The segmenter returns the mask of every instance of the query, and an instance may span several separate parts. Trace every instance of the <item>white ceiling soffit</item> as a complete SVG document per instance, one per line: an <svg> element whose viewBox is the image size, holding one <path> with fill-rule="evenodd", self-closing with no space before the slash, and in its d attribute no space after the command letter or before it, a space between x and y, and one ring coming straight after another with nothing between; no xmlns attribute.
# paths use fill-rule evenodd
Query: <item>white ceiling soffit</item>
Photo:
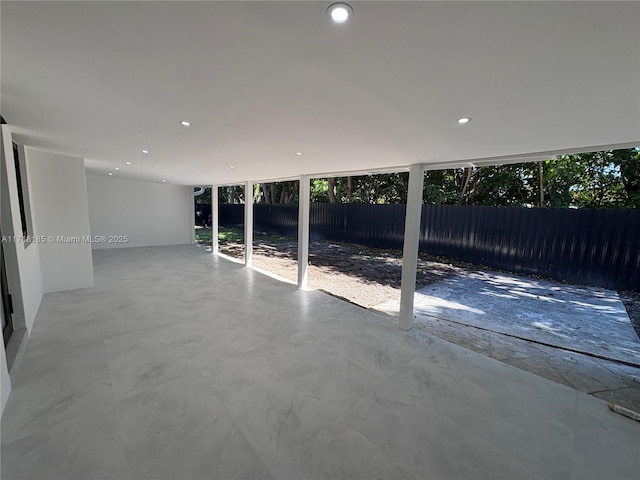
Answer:
<svg viewBox="0 0 640 480"><path fill-rule="evenodd" d="M15 2L1 1L1 112L25 144L85 158L88 170L128 177L188 184L225 183L342 171L374 171L418 163L441 164L577 149L589 145L640 144L640 2L351 2L355 14L349 23L333 25L325 12L331 2ZM466 126L457 125L457 117L473 117ZM193 122L190 128L180 126L181 119Z"/></svg>

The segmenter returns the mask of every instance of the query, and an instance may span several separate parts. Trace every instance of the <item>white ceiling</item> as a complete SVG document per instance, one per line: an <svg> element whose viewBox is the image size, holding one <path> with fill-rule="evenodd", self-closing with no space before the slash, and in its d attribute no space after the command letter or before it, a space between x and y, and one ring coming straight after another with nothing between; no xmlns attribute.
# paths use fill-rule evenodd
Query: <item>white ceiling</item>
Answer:
<svg viewBox="0 0 640 480"><path fill-rule="evenodd" d="M355 15L347 25L332 25L325 11L331 2L15 2L1 1L1 114L21 133L16 137L25 144L85 158L87 169L126 177L189 184L222 183L281 178L299 175L403 167L413 163L437 163L622 144L640 144L640 2L351 2ZM474 118L463 128L455 121L460 115ZM183 118L192 122L190 129L178 125Z"/></svg>

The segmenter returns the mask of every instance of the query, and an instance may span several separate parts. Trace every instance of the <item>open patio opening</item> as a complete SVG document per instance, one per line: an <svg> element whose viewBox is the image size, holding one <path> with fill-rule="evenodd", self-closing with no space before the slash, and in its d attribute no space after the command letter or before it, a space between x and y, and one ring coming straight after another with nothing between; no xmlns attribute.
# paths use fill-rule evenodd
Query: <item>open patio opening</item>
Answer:
<svg viewBox="0 0 640 480"><path fill-rule="evenodd" d="M541 160L563 152L640 146L639 2L356 2L341 11L354 14L338 26L328 14L336 5L312 2L2 2L0 214L9 296L0 307L13 307L14 332L0 348L2 427L2 475L11 478L404 478L521 478L636 479L640 465L637 422L607 410L607 402L505 363L435 337L414 315L423 306L415 294L423 232L442 233L422 218L423 171ZM409 171L407 203L401 227L403 253L399 315L391 318L308 288L311 180L393 170ZM300 181L297 242L298 272L296 286L260 274L253 265L256 182ZM194 186L212 186L215 206L228 185L244 188L240 233L243 262L230 261L219 254L219 208L212 210L211 251L194 245ZM470 306L486 316L511 316L515 308L489 309L490 298L525 306L535 290L541 303L584 308L582 318L599 309L585 304L606 291L571 297L495 274L491 291L476 277ZM582 232L556 250L568 259L581 252L580 241L604 230L618 232L616 221L588 231L563 220L553 233ZM597 261L613 264L611 244L584 258L573 273L558 261L557 277L573 283ZM24 151L27 187L21 203L11 142ZM478 330L474 344L504 353L495 331ZM495 258L511 260L521 243L491 241ZM493 210L475 226L523 227ZM528 319L535 331L567 336L544 318ZM33 238L25 243L20 204L33 215ZM467 307L468 300L460 290L446 301ZM449 243L465 244L464 233L450 231ZM631 240L617 258L634 257ZM556 370L558 379L576 369ZM576 354L563 347L563 360Z"/></svg>
<svg viewBox="0 0 640 480"><path fill-rule="evenodd" d="M637 337L616 294L601 288L589 289L508 274L458 260L447 261L430 255L429 246L442 239L442 218L453 215L455 207L420 204L416 270L416 286L407 289L415 303L412 312L415 326L464 346L584 391L631 406L635 405L635 382L639 348ZM396 217L399 239L410 225L404 220L405 205L329 204L316 203L310 206L309 278L310 286L365 307L397 317L400 312L399 289L402 263L393 250L380 250L356 243L353 238L360 235L363 243L374 243L389 232L377 232L376 228L388 224L384 216ZM541 264L554 242L544 240L544 228L514 216L501 219L506 210L492 210L488 207L458 207L472 209L456 213L461 226L446 230L449 244L473 248L490 243L493 250L491 261L509 261L507 269L526 270L534 259ZM291 235L299 226L299 205L255 204L253 208L253 265L260 269L285 273L282 277L294 282L295 265L293 255L299 244L292 236L276 236L285 230ZM486 232L491 223L504 226L516 222L513 235L519 234L525 243L518 246L515 235L505 249L504 240ZM635 252L633 232L627 232L617 240ZM414 189L422 199L430 200L421 176ZM565 272L581 275L580 261L578 267L564 266ZM543 214L546 210L523 209L520 214ZM264 195L262 187L255 185L254 199ZM411 255L405 247L405 264L411 266ZM332 211L332 207L350 208L349 213ZM237 204L235 216L240 218L242 206ZM609 257L617 257L610 244ZM235 242L239 247L243 240L239 235ZM569 220L559 216L561 222L569 224ZM576 215L581 212L568 211L567 215ZM257 220L256 212L265 209ZM378 293L383 301L374 299ZM309 187L314 189L314 178Z"/></svg>
<svg viewBox="0 0 640 480"><path fill-rule="evenodd" d="M246 228L245 201L245 197L246 185L230 185L221 187L214 186L213 189L217 190L217 213L214 217L213 221L215 224L212 229L212 247L215 254L221 254L229 259L233 259L242 263L246 263L246 248L245 237L247 232ZM219 218L225 218L225 227L221 228ZM215 211L216 205L215 203L211 206Z"/></svg>

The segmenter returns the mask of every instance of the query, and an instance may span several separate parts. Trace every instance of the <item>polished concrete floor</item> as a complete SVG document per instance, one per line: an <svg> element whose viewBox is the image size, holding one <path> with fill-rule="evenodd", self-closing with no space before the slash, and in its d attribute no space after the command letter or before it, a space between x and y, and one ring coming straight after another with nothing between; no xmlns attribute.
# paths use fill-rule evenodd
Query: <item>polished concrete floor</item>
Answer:
<svg viewBox="0 0 640 480"><path fill-rule="evenodd" d="M553 478L636 479L640 470L640 423L610 412L603 401L417 331L403 332L389 319L318 292L305 292L190 246L94 251L96 288L45 295L2 421L2 478L127 479L183 479L342 478L346 479Z"/></svg>

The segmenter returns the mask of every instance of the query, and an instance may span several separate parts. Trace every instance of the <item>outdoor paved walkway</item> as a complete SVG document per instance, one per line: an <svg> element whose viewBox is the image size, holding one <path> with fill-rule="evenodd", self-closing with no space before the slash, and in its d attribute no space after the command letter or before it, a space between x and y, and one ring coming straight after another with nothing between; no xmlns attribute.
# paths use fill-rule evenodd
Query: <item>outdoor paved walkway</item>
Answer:
<svg viewBox="0 0 640 480"><path fill-rule="evenodd" d="M484 328L492 331L516 336L522 338L634 364L640 367L640 341L616 292L596 287L582 287L532 278L493 272L471 272L467 275L453 277L421 289L415 299L415 312L420 315L426 315Z"/></svg>
<svg viewBox="0 0 640 480"><path fill-rule="evenodd" d="M470 272L428 286L416 292L414 313L416 328L565 385L640 412L640 368L633 365L640 365L640 341L616 292L592 287L583 287L495 272ZM375 308L389 314L397 314L398 302L393 300Z"/></svg>

